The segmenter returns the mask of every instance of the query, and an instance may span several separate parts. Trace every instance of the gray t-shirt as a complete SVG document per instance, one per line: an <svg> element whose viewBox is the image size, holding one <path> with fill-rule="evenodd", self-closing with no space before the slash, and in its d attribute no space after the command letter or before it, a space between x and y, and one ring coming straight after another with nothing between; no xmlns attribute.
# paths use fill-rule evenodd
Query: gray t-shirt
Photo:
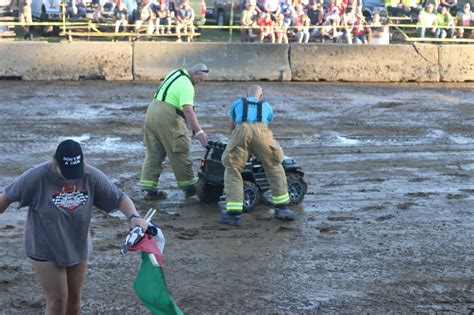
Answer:
<svg viewBox="0 0 474 315"><path fill-rule="evenodd" d="M34 259L52 261L56 262L58 266L65 267L71 266L86 260L92 252L92 243L90 233L90 227L92 208L94 206L107 212L117 210L124 195L101 171L91 166L87 166L83 178L76 180L65 180L53 173L51 161L30 168L5 189L4 193L10 201L20 203L18 208L29 206L25 227L24 242L26 255Z"/></svg>

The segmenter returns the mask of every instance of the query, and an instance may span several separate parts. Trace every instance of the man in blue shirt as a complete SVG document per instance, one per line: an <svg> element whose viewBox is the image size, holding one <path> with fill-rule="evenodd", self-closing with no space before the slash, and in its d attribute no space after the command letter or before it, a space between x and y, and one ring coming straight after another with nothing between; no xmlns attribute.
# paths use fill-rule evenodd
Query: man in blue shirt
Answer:
<svg viewBox="0 0 474 315"><path fill-rule="evenodd" d="M269 103L262 100L264 90L258 85L252 85L248 90L246 98L238 99L231 105L229 115L231 119L230 127L232 132L230 140L222 156L222 162L225 167L224 180L224 191L226 198L226 209L220 213L220 222L235 225L240 225L240 216L243 210L243 181L241 172L245 166L250 152L254 153L261 161L266 172L272 193L272 201L275 206L275 218L282 220L294 220L294 212L287 207L289 199L286 175L282 165L284 154L278 142L274 139L271 130L267 127L273 118L273 112Z"/></svg>

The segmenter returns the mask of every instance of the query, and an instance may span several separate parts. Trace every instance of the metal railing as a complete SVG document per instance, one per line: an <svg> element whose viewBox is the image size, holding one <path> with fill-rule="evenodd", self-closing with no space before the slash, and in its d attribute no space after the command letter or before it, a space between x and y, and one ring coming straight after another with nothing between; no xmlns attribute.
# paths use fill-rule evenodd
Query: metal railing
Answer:
<svg viewBox="0 0 474 315"><path fill-rule="evenodd" d="M34 22L28 23L12 21L11 20L5 21L0 19L0 26L16 26L27 27L32 26L55 27L60 27L60 31L59 36L71 39L74 37L86 37L90 38L95 37L111 38L126 37L130 39L149 38L177 37L176 24L170 27L175 31L170 34L148 34L143 32L148 26L148 24L127 24L127 28L133 29L136 31L118 32L113 31L116 25L115 23L96 23L90 20L82 21L68 21L64 13L61 22ZM468 38L433 38L427 37L423 38L410 36L409 30L418 28L420 26L413 24L397 24L389 23L381 27L389 27L389 33L399 32L402 36L403 40L407 42L425 42L448 43L474 43L474 39ZM202 25L194 27L200 30L213 29L218 29L229 30L229 41L232 41L232 35L234 30L247 29L259 29L259 26L250 26L230 25L226 26L212 25ZM462 27L458 26L448 27L456 30L461 28L465 30L471 30L474 34L474 26ZM343 31L348 26L341 25L333 27ZM317 28L321 29L328 26L309 26L310 30ZM180 36L189 36L189 32L182 32ZM203 36L198 31L193 36ZM166 24L164 27L169 28Z"/></svg>

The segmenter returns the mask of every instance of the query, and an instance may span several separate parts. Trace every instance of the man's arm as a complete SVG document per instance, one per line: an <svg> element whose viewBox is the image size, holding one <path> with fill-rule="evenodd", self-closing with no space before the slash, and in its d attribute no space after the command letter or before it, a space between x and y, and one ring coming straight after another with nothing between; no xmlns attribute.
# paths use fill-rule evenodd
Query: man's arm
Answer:
<svg viewBox="0 0 474 315"><path fill-rule="evenodd" d="M185 116L186 120L186 121L195 133L195 137L199 140L203 147L207 147L208 138L207 134L201 129L200 125L193 109L193 105L183 105L183 112Z"/></svg>
<svg viewBox="0 0 474 315"><path fill-rule="evenodd" d="M3 213L8 207L12 202L6 197L5 193L0 193L0 213Z"/></svg>

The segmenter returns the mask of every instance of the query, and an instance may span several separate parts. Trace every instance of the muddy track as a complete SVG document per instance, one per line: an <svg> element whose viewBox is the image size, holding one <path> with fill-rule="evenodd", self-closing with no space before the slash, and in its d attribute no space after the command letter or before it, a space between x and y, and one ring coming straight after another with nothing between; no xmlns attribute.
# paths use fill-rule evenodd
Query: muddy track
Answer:
<svg viewBox="0 0 474 315"><path fill-rule="evenodd" d="M73 137L83 143L87 161L104 171L134 200L143 213L151 206L159 210L156 220L167 237L165 260L168 285L177 302L186 313L258 314L269 313L470 313L474 308L474 247L472 243L474 227L474 85L389 85L367 84L263 83L266 98L274 107L276 119L272 127L285 152L302 165L309 188L304 203L293 207L298 217L293 223L279 223L272 219L271 207L264 204L245 216L240 229L217 224L217 204L206 205L185 197L177 190L170 167L166 165L161 184L170 198L156 203L145 202L136 186L144 154L141 132L146 107L156 88L156 83L68 82L0 82L0 135L0 190L27 168L50 157L57 143L66 137ZM97 211L93 223L95 253L91 260L85 286L82 313L87 314L133 314L144 309L134 294L132 282L139 263L139 255L120 256L118 252L126 230L124 219L109 216ZM0 217L0 314L37 314L44 308L44 300L21 244L26 208L17 211L12 207ZM245 93L248 83L207 83L197 88L197 113L202 125L212 140L226 141L229 135L226 114L227 104ZM204 149L193 142L193 157L197 166Z"/></svg>

